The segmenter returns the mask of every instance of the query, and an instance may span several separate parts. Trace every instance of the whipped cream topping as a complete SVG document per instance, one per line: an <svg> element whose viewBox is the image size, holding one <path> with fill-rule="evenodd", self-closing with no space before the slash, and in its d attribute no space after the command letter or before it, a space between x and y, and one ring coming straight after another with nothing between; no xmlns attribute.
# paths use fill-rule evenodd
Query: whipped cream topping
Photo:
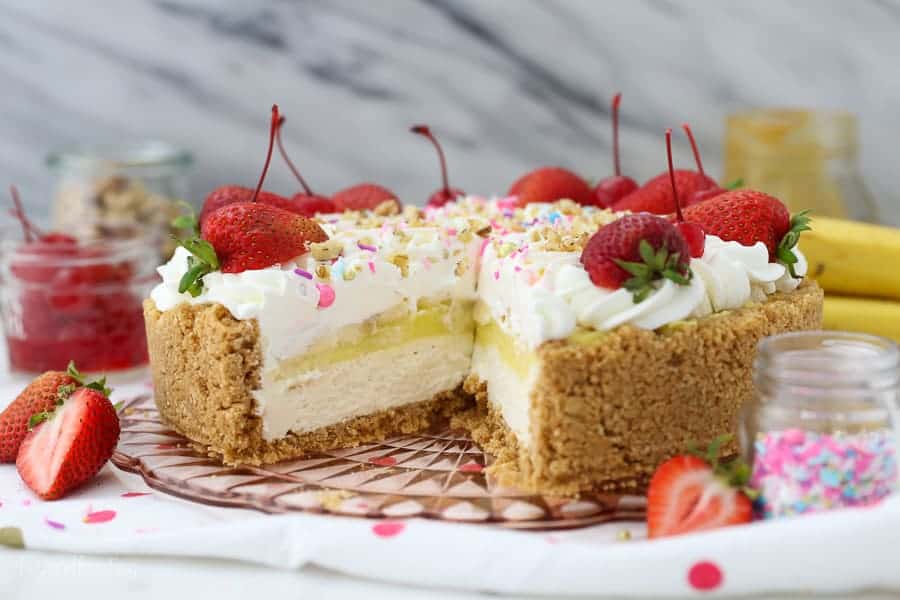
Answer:
<svg viewBox="0 0 900 600"><path fill-rule="evenodd" d="M165 311L181 303L200 304L217 302L226 307L236 319L258 319L266 364L299 354L318 340L336 332L344 326L358 323L403 305L415 312L419 299L440 300L448 298L473 299L475 287L475 265L480 237L464 242L450 230L431 226L412 228L398 222L377 229L357 230L339 230L326 224L322 226L331 237L330 243L340 248L340 255L330 260L317 260L311 252L284 264L235 274L211 273L203 277L203 291L197 298L178 291L179 281L187 269L188 252L179 247L169 262L158 269L163 280L150 294L159 310Z"/></svg>
<svg viewBox="0 0 900 600"><path fill-rule="evenodd" d="M505 257L499 255L505 244L513 243L513 236L504 236L501 246L488 245L482 258L482 266L478 284L478 296L492 318L508 333L523 341L531 349L546 341L568 337L578 325L603 332L628 323L646 329L655 329L671 322L688 318L703 301L706 293L703 280L694 276L688 285L680 285L668 280L661 280L647 298L638 303L634 302L632 293L623 288L613 290L595 286L579 259L581 254L573 252L551 252L534 250L523 244ZM483 321L486 315L475 315Z"/></svg>
<svg viewBox="0 0 900 600"><path fill-rule="evenodd" d="M472 195L415 217L416 227L401 218L383 220L378 228L360 228L358 219L332 218L322 226L341 250L339 258L323 262L308 254L286 264L238 274L211 273L204 278L204 292L196 298L177 292L178 283L187 268L187 252L181 249L159 271L164 280L151 294L160 311L182 303L220 302L238 319L258 318L267 358L278 359L296 355L316 341L346 325L358 323L405 303L414 311L418 299L476 298L480 301L476 318L483 322L489 317L532 349L546 341L568 337L578 326L603 331L627 324L652 330L673 322L743 306L775 292L795 290L807 269L806 258L795 248L799 260L794 269L801 278L791 277L784 265L771 262L764 243L746 246L707 235L703 257L691 261L692 278L688 286L661 279L647 298L637 304L626 289L611 290L593 285L579 260L583 242L600 226L619 217L614 213L565 201L550 204L534 203L518 210L509 199L486 199ZM493 227L489 240L473 234L488 223ZM324 266L328 273L323 279L318 273ZM321 300L334 295L328 307Z"/></svg>
<svg viewBox="0 0 900 600"><path fill-rule="evenodd" d="M706 236L704 256L689 263L694 275L688 285L680 285L666 279L656 282L654 291L641 302L635 303L631 292L624 289L611 290L594 285L580 261L581 246L554 252L568 240L574 240L617 216L588 207L575 218L559 212L556 205L534 203L517 212L511 225L509 217L500 224L495 223L493 240L484 250L478 284L478 295L482 308L475 317L483 322L489 317L532 349L546 341L568 337L579 326L600 331L610 330L625 324L652 330L677 321L705 316L713 312L739 308L750 302L761 301L776 291L790 291L798 286L807 269L805 257L794 248L799 260L794 269L801 278L792 278L783 264L769 262L769 253L763 242L750 247L711 236Z"/></svg>
<svg viewBox="0 0 900 600"><path fill-rule="evenodd" d="M750 302L764 301L766 296L777 291L791 291L798 286L807 269L806 259L798 249L793 249L799 260L794 269L801 278L792 278L784 264L769 262L769 251L761 241L752 246L746 246L734 241L724 241L715 236L707 235L705 242L705 249L702 258L692 260L691 265L695 278L703 279L707 291L706 300L693 311L692 316L704 316L712 312L739 308Z"/></svg>

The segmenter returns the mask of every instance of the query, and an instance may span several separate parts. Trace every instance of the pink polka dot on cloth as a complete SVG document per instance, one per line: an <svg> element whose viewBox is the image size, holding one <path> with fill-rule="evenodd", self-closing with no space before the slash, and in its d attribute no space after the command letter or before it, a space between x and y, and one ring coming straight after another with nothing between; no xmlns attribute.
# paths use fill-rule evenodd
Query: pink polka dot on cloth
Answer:
<svg viewBox="0 0 900 600"><path fill-rule="evenodd" d="M702 561L694 564L689 570L687 575L688 583L695 589L701 591L711 591L721 586L724 576L721 570L715 563L708 561Z"/></svg>
<svg viewBox="0 0 900 600"><path fill-rule="evenodd" d="M382 538L390 538L400 534L405 528L405 524L401 521L385 521L374 524L371 529L375 535Z"/></svg>
<svg viewBox="0 0 900 600"><path fill-rule="evenodd" d="M316 283L316 286L319 292L319 296L318 307L322 308L326 308L332 305L335 299L335 291L330 285L323 283Z"/></svg>

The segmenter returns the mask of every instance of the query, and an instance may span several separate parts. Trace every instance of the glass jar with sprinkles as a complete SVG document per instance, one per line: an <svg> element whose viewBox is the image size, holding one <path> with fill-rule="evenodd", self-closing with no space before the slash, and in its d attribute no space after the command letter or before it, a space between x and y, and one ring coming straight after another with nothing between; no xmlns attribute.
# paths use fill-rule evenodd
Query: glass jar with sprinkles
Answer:
<svg viewBox="0 0 900 600"><path fill-rule="evenodd" d="M758 508L765 518L800 514L842 507L865 506L876 503L897 489L897 435L898 347L888 339L857 333L826 331L787 333L761 341L754 367L755 400L746 406L742 418L741 441L745 456L753 468L751 483L760 493Z"/></svg>

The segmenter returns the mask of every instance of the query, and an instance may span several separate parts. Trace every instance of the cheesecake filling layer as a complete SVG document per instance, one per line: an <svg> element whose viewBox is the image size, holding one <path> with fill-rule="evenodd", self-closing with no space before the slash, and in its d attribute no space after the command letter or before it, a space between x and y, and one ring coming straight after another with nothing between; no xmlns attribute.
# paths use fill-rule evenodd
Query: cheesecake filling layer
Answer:
<svg viewBox="0 0 900 600"><path fill-rule="evenodd" d="M535 353L507 333L494 321L478 325L471 370L483 382L487 385L488 401L501 413L506 424L515 435L523 448L530 448L531 440L530 411L531 407L531 392L538 375L540 366Z"/></svg>
<svg viewBox="0 0 900 600"><path fill-rule="evenodd" d="M412 339L408 342L361 354L352 360L342 360L293 371L285 367L264 371L261 386L254 394L263 424L263 438L269 440L281 438L289 432L303 433L358 417L429 400L439 393L455 389L470 371L473 337L469 334L453 334Z"/></svg>

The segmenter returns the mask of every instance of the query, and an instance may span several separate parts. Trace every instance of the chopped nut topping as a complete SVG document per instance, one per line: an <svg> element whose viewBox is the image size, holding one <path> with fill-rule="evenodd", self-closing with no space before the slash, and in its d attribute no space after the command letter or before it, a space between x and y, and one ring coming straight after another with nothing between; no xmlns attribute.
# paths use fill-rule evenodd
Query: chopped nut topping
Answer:
<svg viewBox="0 0 900 600"><path fill-rule="evenodd" d="M323 280L330 280L330 269L327 265L323 264L319 264L315 269L315 273L317 277Z"/></svg>
<svg viewBox="0 0 900 600"><path fill-rule="evenodd" d="M390 257L389 261L399 268L401 273L401 276L405 278L409 275L409 257L404 254L397 254Z"/></svg>
<svg viewBox="0 0 900 600"><path fill-rule="evenodd" d="M319 261L327 261L335 259L341 255L343 247L339 241L335 240L329 240L319 243L314 243L310 245L310 251L313 257L314 258Z"/></svg>
<svg viewBox="0 0 900 600"><path fill-rule="evenodd" d="M373 212L376 216L392 216L400 213L399 206L395 200L386 200L376 206Z"/></svg>

